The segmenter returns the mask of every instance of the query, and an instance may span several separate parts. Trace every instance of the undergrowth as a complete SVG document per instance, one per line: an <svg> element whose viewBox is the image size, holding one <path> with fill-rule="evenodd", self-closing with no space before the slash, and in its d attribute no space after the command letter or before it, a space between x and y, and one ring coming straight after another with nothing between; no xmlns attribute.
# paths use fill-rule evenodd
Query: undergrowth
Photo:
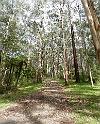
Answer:
<svg viewBox="0 0 100 124"><path fill-rule="evenodd" d="M70 85L66 86L65 87L65 92L68 98L68 104L67 102L68 106L72 109L72 116L74 117L75 121L76 124L100 124L100 85L96 85L93 87L91 87L90 83L80 83L80 84L73 82L71 82ZM60 81L61 84L64 85L64 81Z"/></svg>

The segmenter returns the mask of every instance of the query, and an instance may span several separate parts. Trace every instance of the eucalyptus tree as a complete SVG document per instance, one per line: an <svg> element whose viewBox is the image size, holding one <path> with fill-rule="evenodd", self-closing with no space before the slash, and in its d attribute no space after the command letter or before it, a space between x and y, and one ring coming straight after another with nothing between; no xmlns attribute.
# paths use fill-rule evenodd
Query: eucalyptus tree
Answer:
<svg viewBox="0 0 100 124"><path fill-rule="evenodd" d="M81 58L80 59L81 68L83 68L82 71L83 71L85 75L85 79L86 81L88 76L91 80L91 82L93 87L93 82L95 77L94 72L94 70L97 68L95 68L97 64L95 60L96 60L95 52L94 51L93 46L92 39L89 27L87 21L87 19L83 10L84 8L83 9L79 3L77 3L75 10L76 12L77 10L77 15L79 15L79 16L76 22L75 23L77 32L78 40L81 43L79 49L79 53ZM91 54L90 54L91 52L94 59L91 58ZM97 7L97 5L94 6Z"/></svg>
<svg viewBox="0 0 100 124"><path fill-rule="evenodd" d="M85 10L86 15L89 23L92 36L93 40L94 44L93 42L96 51L96 55L99 63L100 63L100 23L98 18L96 12L94 4L92 0L81 0L84 8Z"/></svg>
<svg viewBox="0 0 100 124"><path fill-rule="evenodd" d="M17 35L17 30L16 32L17 28L16 17L16 12L15 14L16 7L12 5L11 1L2 1L2 3L0 7L1 7L0 11L1 15L0 19L1 31L1 39L0 37L1 43L3 47L2 54L3 52L2 61L3 59L1 68L2 72L2 77L4 77L0 79L2 79L1 83L3 84L1 85L6 85L6 88L11 87L12 77L11 79L12 75L11 77L12 74L11 74L13 70L12 69L12 65L9 63L8 65L8 59L12 57L16 56L16 53L17 55L19 48L19 44L18 46L19 41Z"/></svg>
<svg viewBox="0 0 100 124"><path fill-rule="evenodd" d="M62 77L65 81L65 84L68 84L68 80L69 80L76 76L76 81L80 80L79 79L79 72L85 75L89 75L90 71L90 77L94 76L94 70L97 70L97 65L95 61L95 54L93 49L92 39L85 15L82 7L81 9L81 4L75 1L63 0L28 0L30 1L24 0L2 0L0 7L0 27L1 25L0 34L0 45L2 49L0 49L0 67L2 71L2 75L0 76L2 80L2 84L8 84L3 82L8 79L9 84L13 85L17 85L19 81L26 79L35 82L40 82L46 76L54 77L58 78ZM95 1L95 6L98 7L98 5ZM99 14L98 10L96 14ZM95 64L92 67L91 64ZM93 54L93 57L90 55Z"/></svg>

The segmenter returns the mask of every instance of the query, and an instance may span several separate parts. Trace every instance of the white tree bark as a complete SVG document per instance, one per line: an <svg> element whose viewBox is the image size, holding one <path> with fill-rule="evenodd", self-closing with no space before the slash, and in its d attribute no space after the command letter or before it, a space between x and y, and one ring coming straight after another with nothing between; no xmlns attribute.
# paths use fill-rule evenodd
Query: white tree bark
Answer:
<svg viewBox="0 0 100 124"><path fill-rule="evenodd" d="M68 65L67 60L67 55L66 50L67 52L66 45L64 37L65 33L64 35L64 21L63 12L64 4L64 0L62 4L63 4L63 5L60 10L61 22L61 29L62 35L63 49L63 58L64 70L63 68L64 72L63 74L64 74L65 83L68 83L68 72L67 63Z"/></svg>
<svg viewBox="0 0 100 124"><path fill-rule="evenodd" d="M91 73L91 68L89 67L90 79L92 87L94 86L93 82L92 71Z"/></svg>

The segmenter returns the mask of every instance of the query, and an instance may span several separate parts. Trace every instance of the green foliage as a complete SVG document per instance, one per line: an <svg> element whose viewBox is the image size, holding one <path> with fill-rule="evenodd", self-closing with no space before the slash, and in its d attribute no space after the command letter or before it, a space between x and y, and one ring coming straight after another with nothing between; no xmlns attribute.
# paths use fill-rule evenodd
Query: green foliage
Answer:
<svg viewBox="0 0 100 124"><path fill-rule="evenodd" d="M27 79L31 79L29 78L34 79L36 78L36 69L35 71L34 67L31 67L29 66L23 70L23 77L24 75Z"/></svg>

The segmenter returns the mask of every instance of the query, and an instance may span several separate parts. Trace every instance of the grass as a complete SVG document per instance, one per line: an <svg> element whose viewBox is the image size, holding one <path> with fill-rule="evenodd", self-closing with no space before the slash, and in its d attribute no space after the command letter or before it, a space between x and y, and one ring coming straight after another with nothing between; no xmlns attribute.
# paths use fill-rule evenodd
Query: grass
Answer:
<svg viewBox="0 0 100 124"><path fill-rule="evenodd" d="M72 108L72 116L74 117L76 124L100 124L100 85L97 85L93 87L90 86L92 85L86 84L82 84L84 83L78 84L73 83L70 85L65 87L65 92L68 98L68 103L67 103L70 108ZM63 84L63 81L59 82L62 84Z"/></svg>
<svg viewBox="0 0 100 124"><path fill-rule="evenodd" d="M76 84L72 82L71 81L69 86L65 86L65 92L67 97L67 101L66 105L72 109L72 111L71 115L74 119L75 120L75 124L100 124L100 85L97 85L93 87L92 88L90 84L84 83ZM9 105L17 100L19 100L18 99L33 93L34 92L35 92L41 88L41 84L35 84L33 85L31 84L27 86L23 86L19 88L18 89L16 92L10 92L9 94L1 95L0 98L0 108L5 107ZM59 82L63 85L64 85L64 82L62 81Z"/></svg>
<svg viewBox="0 0 100 124"><path fill-rule="evenodd" d="M17 91L15 92L11 92L7 94L0 95L0 108L3 108L8 106L17 100L28 95L33 93L34 92L35 92L41 88L41 84L39 83L37 84L30 84L29 86L25 86L19 87Z"/></svg>

